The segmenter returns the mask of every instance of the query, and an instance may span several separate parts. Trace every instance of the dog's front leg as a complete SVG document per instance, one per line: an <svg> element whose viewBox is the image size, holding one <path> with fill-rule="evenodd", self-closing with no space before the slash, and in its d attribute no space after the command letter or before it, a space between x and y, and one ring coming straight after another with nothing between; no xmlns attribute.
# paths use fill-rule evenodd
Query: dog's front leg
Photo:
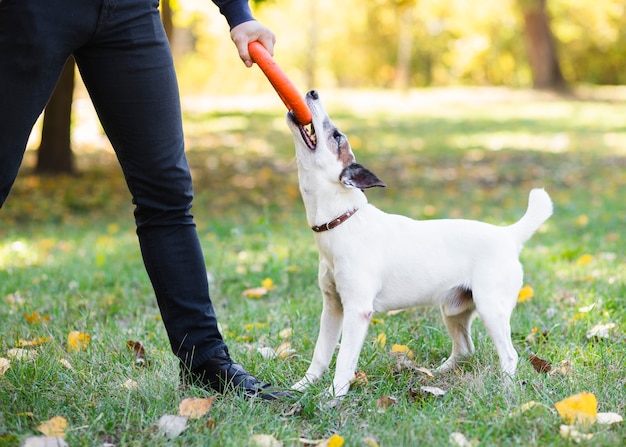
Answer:
<svg viewBox="0 0 626 447"><path fill-rule="evenodd" d="M344 307L343 332L337 362L334 380L331 388L330 393L336 397L342 397L349 391L350 385L354 377L358 361L373 312L370 308L365 309L361 306L356 307Z"/></svg>
<svg viewBox="0 0 626 447"><path fill-rule="evenodd" d="M312 383L319 379L327 370L341 333L341 326L343 315L343 309L333 286L333 290L325 290L323 294L324 298L323 304L323 308L320 321L320 328L312 360L310 365L304 377L292 386L293 390L303 391Z"/></svg>

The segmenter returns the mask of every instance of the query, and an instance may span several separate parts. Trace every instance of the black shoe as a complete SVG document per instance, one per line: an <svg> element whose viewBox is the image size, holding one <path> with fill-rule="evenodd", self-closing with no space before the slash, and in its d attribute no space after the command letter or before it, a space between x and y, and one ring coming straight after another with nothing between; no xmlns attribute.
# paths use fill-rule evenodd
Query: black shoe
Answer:
<svg viewBox="0 0 626 447"><path fill-rule="evenodd" d="M226 352L222 351L217 355L190 371L181 366L181 377L184 385L197 385L202 387L209 388L220 393L224 393L230 390L234 390L242 393L245 398L261 398L267 400L274 400L284 398L290 398L295 397L293 393L273 387L268 383L262 382L252 375L242 366L234 362Z"/></svg>

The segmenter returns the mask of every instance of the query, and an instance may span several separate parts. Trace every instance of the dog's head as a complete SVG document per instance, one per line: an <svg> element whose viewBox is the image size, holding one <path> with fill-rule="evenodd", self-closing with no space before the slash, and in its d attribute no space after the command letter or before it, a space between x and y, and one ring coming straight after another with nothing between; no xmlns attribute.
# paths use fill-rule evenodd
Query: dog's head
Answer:
<svg viewBox="0 0 626 447"><path fill-rule="evenodd" d="M348 188L364 189L378 186L383 187L387 185L373 173L357 163L347 138L332 122L320 100L317 91L311 90L305 95L305 101L311 112L312 120L311 125L301 125L291 111L287 113L287 122L294 138L299 170L317 174L317 178L321 177L332 183L338 183Z"/></svg>

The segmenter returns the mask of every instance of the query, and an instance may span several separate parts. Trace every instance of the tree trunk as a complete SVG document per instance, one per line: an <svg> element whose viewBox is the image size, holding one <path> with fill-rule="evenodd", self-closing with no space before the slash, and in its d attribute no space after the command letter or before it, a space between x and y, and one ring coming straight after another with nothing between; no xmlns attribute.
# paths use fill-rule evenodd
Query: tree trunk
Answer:
<svg viewBox="0 0 626 447"><path fill-rule="evenodd" d="M174 28L172 17L172 11L170 3L170 0L161 0L160 4L161 6L161 18L168 40L171 46L173 40L173 36Z"/></svg>
<svg viewBox="0 0 626 447"><path fill-rule="evenodd" d="M411 65L413 41L413 13L414 1L403 1L398 6L398 34L397 59L394 80L394 87L401 90L407 90L410 86Z"/></svg>
<svg viewBox="0 0 626 447"><path fill-rule="evenodd" d="M66 62L59 80L51 98L45 109L44 116L41 142L38 151L38 158L35 172L56 174L63 173L74 173L73 155L71 148L70 131L71 113L74 85L74 61L71 56Z"/></svg>
<svg viewBox="0 0 626 447"><path fill-rule="evenodd" d="M546 8L546 0L517 0L521 7L524 20L524 33L530 66L532 73L534 87L538 89L554 89L559 90L566 89L566 84L560 68L554 37L550 28L549 18Z"/></svg>

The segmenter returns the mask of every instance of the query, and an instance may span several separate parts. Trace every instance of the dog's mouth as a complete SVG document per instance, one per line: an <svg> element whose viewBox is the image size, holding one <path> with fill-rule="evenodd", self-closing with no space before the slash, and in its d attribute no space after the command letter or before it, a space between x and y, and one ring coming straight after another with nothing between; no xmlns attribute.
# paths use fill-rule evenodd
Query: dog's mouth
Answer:
<svg viewBox="0 0 626 447"><path fill-rule="evenodd" d="M317 142L317 137L315 129L312 122L307 125L301 125L297 120L293 111L289 111L288 114L292 122L296 124L300 132L302 139L308 148L312 151L316 150Z"/></svg>

